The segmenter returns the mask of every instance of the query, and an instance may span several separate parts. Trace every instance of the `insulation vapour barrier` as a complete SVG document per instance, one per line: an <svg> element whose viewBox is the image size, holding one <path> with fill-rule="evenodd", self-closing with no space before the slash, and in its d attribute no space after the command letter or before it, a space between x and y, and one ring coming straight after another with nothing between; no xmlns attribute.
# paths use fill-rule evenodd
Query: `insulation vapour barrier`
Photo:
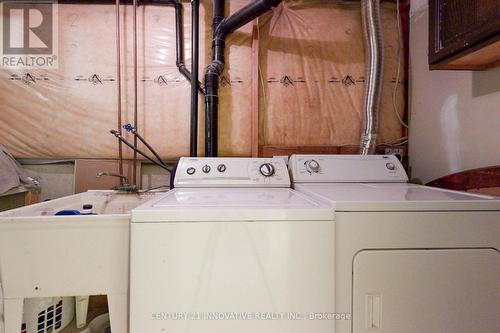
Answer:
<svg viewBox="0 0 500 333"><path fill-rule="evenodd" d="M364 54L359 4L343 5L330 1L286 1L273 11L260 18L255 37L251 22L227 38L226 67L221 79L219 125L219 153L224 156L243 156L251 154L252 85L259 85L260 145L358 145L364 89ZM58 5L58 68L54 70L0 68L0 142L19 158L117 158L117 141L108 131L116 128L115 8L111 5ZM175 62L175 39L174 8L166 6L141 6L138 10L138 115L138 131L164 158L173 158L189 154L190 83L178 72ZM393 112L392 95L397 66L398 38L395 5L383 4L381 8L386 58L382 104L380 143L400 137L402 128ZM132 6L122 6L122 120L124 124L133 120ZM200 76L211 55L211 1L201 1L200 44ZM190 5L184 3L185 63L190 67ZM259 37L259 82L252 82L252 40ZM200 97L199 153L203 154L203 105ZM228 2L228 15L247 4L248 0L232 0ZM403 86L401 82L397 98L398 110L403 111ZM125 148L125 158L132 158L132 152Z"/></svg>

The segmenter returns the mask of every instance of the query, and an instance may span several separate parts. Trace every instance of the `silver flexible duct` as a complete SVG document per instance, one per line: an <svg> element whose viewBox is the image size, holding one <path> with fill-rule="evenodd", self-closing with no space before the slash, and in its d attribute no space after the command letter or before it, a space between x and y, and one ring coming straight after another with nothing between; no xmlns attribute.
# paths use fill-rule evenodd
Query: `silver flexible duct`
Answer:
<svg viewBox="0 0 500 333"><path fill-rule="evenodd" d="M362 20L366 59L366 76L365 80L366 84L364 97L363 118L363 126L361 138L360 154L365 155L375 153L377 136L379 129L379 110L381 97L383 76L384 53L383 46L383 39L380 15L380 0L361 0Z"/></svg>

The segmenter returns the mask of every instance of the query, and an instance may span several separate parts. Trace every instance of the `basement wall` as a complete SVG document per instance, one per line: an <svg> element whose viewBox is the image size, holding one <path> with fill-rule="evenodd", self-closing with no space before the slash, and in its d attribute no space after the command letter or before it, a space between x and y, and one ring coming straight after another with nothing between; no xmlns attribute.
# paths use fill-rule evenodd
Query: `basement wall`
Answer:
<svg viewBox="0 0 500 333"><path fill-rule="evenodd" d="M311 0L286 0L276 9L260 18L257 29L250 23L228 37L226 53L227 65L221 80L219 125L220 156L249 156L257 145L320 145L331 146L358 145L364 92L365 63L359 3L339 4L335 1ZM59 5L59 68L55 70L20 70L0 69L0 141L16 158L52 159L99 158L117 158L117 140L109 133L109 129L117 129L115 47L115 8L111 5ZM189 154L190 85L178 72L175 63L174 8L166 6L141 6L138 10L139 43L138 96L138 130L164 158L173 159ZM381 112L380 143L397 139L402 135L401 127L392 109L392 91L396 75L398 42L395 4L383 2L381 11L383 24L386 61ZM133 98L131 6L122 6L122 86L123 124L133 120ZM200 74L210 58L211 34L211 1L201 1L200 46ZM185 1L184 9L186 64L190 65L190 4ZM247 4L249 0L227 0L227 15ZM203 98L200 98L200 126L199 153L203 154ZM401 77L397 102L400 113L404 107L402 82ZM252 128L259 128L259 143L254 142ZM132 157L130 149L124 149L124 158Z"/></svg>
<svg viewBox="0 0 500 333"><path fill-rule="evenodd" d="M437 178L453 173L475 168L500 165L500 68L482 72L460 71L428 71L428 11L427 0L412 0L410 35L410 108L409 154L411 170L411 177L426 183Z"/></svg>

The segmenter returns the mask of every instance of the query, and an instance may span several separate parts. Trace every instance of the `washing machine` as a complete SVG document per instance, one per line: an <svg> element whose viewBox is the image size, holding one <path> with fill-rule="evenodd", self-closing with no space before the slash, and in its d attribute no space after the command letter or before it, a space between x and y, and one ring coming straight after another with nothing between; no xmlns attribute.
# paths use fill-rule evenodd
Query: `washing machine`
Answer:
<svg viewBox="0 0 500 333"><path fill-rule="evenodd" d="M154 200L133 210L131 228L130 333L234 333L272 333L276 332L299 333L330 333L334 331L335 275L334 232L333 213L328 205L291 189L289 175L285 161L281 159L225 158L182 158L177 167L173 190Z"/></svg>
<svg viewBox="0 0 500 333"><path fill-rule="evenodd" d="M297 155L291 157L289 166L295 190L331 204L335 219L336 311L351 313L351 321L336 321L336 333L354 332L415 333L443 332L464 333L491 333L500 331L500 201L492 197L410 184L402 166L395 156Z"/></svg>

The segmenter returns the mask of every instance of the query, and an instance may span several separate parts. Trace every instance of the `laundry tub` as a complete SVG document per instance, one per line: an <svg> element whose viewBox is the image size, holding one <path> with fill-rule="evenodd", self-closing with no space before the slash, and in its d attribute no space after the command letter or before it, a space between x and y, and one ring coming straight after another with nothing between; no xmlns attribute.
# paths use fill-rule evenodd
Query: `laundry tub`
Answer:
<svg viewBox="0 0 500 333"><path fill-rule="evenodd" d="M155 197L157 193L124 194L113 191L91 191L0 213L0 292L3 296L3 312L5 333L20 332L23 310L23 302L24 298L63 297L81 295L107 295L111 322L114 332L127 333L128 309L128 276L130 211L137 206ZM55 212L63 210L80 210L84 204L92 204L95 215L53 216Z"/></svg>

